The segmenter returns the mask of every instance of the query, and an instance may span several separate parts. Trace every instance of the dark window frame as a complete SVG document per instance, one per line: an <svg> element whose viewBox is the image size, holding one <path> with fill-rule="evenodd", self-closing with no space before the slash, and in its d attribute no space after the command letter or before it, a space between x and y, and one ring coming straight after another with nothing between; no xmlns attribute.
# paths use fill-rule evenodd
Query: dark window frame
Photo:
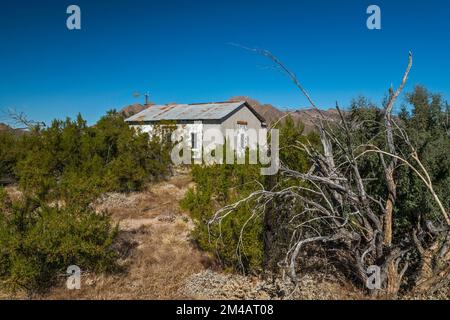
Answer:
<svg viewBox="0 0 450 320"><path fill-rule="evenodd" d="M197 133L193 132L191 132L191 149L197 149Z"/></svg>

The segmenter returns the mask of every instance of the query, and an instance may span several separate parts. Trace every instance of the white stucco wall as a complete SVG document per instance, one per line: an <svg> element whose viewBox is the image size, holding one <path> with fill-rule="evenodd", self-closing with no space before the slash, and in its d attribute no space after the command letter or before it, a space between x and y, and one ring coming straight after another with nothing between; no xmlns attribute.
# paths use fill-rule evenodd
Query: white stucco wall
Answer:
<svg viewBox="0 0 450 320"><path fill-rule="evenodd" d="M247 122L247 127L249 128L258 129L262 128L262 125L259 119L251 112L249 108L245 107L244 107L224 121L221 125L223 131L224 133L226 129L238 129L238 122L241 121Z"/></svg>
<svg viewBox="0 0 450 320"><path fill-rule="evenodd" d="M218 142L216 138L203 141L206 133L206 135L215 136L217 132L221 132L222 136L229 141L231 141L233 148L239 152L242 152L241 143L241 135L244 135L245 139L245 146L255 151L257 147L257 136L249 140L250 131L254 129L253 133L257 134L259 130L263 128L261 121L251 112L249 108L244 107L219 124L203 123L199 120L194 123L184 124L177 124L177 135L184 135L184 140L191 146L191 133L195 133L197 137L197 148L192 150L194 154L194 159L201 159L202 146L206 146L209 145L212 149L214 146L211 141ZM144 125L132 125L132 127L152 135L154 126L153 124L146 124ZM211 129L216 131L211 132Z"/></svg>
<svg viewBox="0 0 450 320"><path fill-rule="evenodd" d="M192 138L192 133L196 134L197 140L197 148L193 149L192 150L194 154L194 158L201 158L201 149L203 138L203 125L201 121L198 121L194 123L184 124L177 124L176 127L177 127L175 135L179 137L183 134L183 140L187 142L191 147L192 143L191 136ZM142 125L132 125L132 127L143 132L147 133L151 136L154 132L155 124L146 124Z"/></svg>
<svg viewBox="0 0 450 320"><path fill-rule="evenodd" d="M227 140L233 141L235 149L242 152L241 143L241 135L245 136L245 146L254 151L257 147L257 135L259 130L263 128L261 121L257 118L249 108L244 107L227 119L221 124L222 131L223 131ZM238 124L246 121L246 125Z"/></svg>

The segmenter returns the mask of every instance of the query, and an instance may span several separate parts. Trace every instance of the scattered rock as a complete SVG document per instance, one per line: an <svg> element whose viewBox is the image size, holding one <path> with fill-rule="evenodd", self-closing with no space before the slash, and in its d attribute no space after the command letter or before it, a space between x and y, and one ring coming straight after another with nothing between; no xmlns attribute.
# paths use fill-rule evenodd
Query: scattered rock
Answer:
<svg viewBox="0 0 450 320"><path fill-rule="evenodd" d="M173 223L176 219L177 217L175 215L171 214L164 214L166 215L162 215L158 217L158 221L163 222L169 223Z"/></svg>
<svg viewBox="0 0 450 320"><path fill-rule="evenodd" d="M300 299L307 300L323 300L346 299L361 299L362 295L357 291L352 288L345 288L340 285L338 280L331 276L328 280L323 280L323 275L317 274L307 274L302 277L296 287L289 279L284 280L278 279L271 281L255 277L231 274L220 273L209 269L193 275L188 279L184 288L184 294L199 299L211 299L228 300L233 299L256 300Z"/></svg>

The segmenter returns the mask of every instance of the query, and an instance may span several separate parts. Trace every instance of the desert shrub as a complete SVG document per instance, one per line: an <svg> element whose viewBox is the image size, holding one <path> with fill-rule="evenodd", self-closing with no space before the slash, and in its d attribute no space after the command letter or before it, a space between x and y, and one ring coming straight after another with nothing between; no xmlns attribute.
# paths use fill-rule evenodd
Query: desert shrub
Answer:
<svg viewBox="0 0 450 320"><path fill-rule="evenodd" d="M299 122L296 123L292 117L288 116L275 127L279 130L280 159L285 166L292 170L295 170L301 172L305 172L309 169L310 163L304 152L298 147L300 147L299 143L303 143L307 144L310 143L315 146L320 144L320 139L317 133L313 132L306 134L304 132L304 127L303 123Z"/></svg>
<svg viewBox="0 0 450 320"><path fill-rule="evenodd" d="M11 179L15 177L14 170L17 160L18 155L17 154L16 143L18 138L9 130L0 131L0 179L6 179L10 178Z"/></svg>
<svg viewBox="0 0 450 320"><path fill-rule="evenodd" d="M431 93L423 87L417 85L412 92L406 94L406 101L396 119L399 125L406 132L418 155L431 177L434 190L447 208L450 202L450 154L447 117L448 107L440 95ZM394 216L395 238L402 239L403 235L410 232L418 222L426 220L435 221L439 219L441 214L432 196L423 182L409 166L399 165L395 172L395 178L397 182L397 197ZM381 149L386 149L386 142L384 136L383 115L381 110L364 98L359 98L352 102L349 114L350 120L357 121L361 124L352 137L355 141L361 144L365 141L369 141ZM384 169L377 154L372 154L360 160L359 164L361 173L367 180L367 191L378 198L385 199L387 187L384 180L378 178L384 176ZM399 137L395 137L396 147L399 153L414 165L416 161L411 158L410 149Z"/></svg>
<svg viewBox="0 0 450 320"><path fill-rule="evenodd" d="M22 190L29 195L47 201L55 199L61 199L71 203L75 201L81 201L84 205L94 199L101 193L109 191L126 192L141 189L147 182L165 177L170 171L170 143L162 140L159 136L150 137L145 133L138 132L128 126L121 115L112 111L99 120L95 126L88 127L80 115L75 121L68 119L64 121L55 120L50 127L24 136L19 143L19 147L22 151L15 167L15 172Z"/></svg>
<svg viewBox="0 0 450 320"><path fill-rule="evenodd" d="M21 202L12 203L4 190L0 190L0 286L10 290L24 289L29 293L39 292L46 289L57 281L59 274L64 274L68 266L77 264L82 270L97 272L109 271L115 268L116 255L113 244L117 231L107 215L94 212L91 207L92 202L102 193L110 191L125 192L141 189L148 182L165 177L170 171L170 143L159 136L150 137L146 134L129 127L120 114L110 111L93 126L87 126L86 121L79 115L76 120L54 120L48 128L37 127L19 136L0 133L0 173L16 178L23 195Z"/></svg>
<svg viewBox="0 0 450 320"><path fill-rule="evenodd" d="M13 203L6 199L5 193L0 191L0 196L2 203L0 214L0 287L11 291L24 290L30 294L39 292L48 288L58 280L58 275L64 275L69 265L77 265L84 271L91 271L95 272L112 271L116 266L116 253L113 247L113 242L117 233L117 228L112 225L109 216L89 211L79 211L68 208L61 208L42 205L29 199L19 203Z"/></svg>
<svg viewBox="0 0 450 320"><path fill-rule="evenodd" d="M408 134L411 141L417 150L418 155L429 174L433 184L434 189L446 208L450 208L450 146L448 122L448 106L440 95L431 93L423 87L417 85L412 92L408 93L406 99L407 105L403 106L402 110L399 116L399 121ZM413 227L419 222L428 220L437 223L442 215L432 196L424 184L414 172L408 167L403 166L398 169L397 174L398 183L397 192L398 197L395 223L400 235ZM412 160L406 146L400 145L401 149L411 163Z"/></svg>
<svg viewBox="0 0 450 320"><path fill-rule="evenodd" d="M197 186L188 191L181 204L184 209L189 210L197 225L192 234L194 238L202 249L214 253L225 268L238 269L248 271L258 271L261 267L263 256L262 223L261 219L252 219L246 226L242 235L243 239L240 255L236 254L241 233L241 229L252 214L250 204L240 207L235 215L231 215L222 221L221 226L208 227L208 221L217 209L229 203L236 201L250 193L257 188L257 181L262 182L258 165L229 165L204 166L196 165L192 167L192 177Z"/></svg>
<svg viewBox="0 0 450 320"><path fill-rule="evenodd" d="M255 204L251 202L246 202L239 206L234 213L229 215L222 220L220 226L216 224L208 225L208 222L217 210L229 204L245 198L263 185L267 189L271 189L274 184L286 184L287 182L280 180L278 175L273 177L261 176L260 171L261 165L251 165L225 164L223 165L205 166L197 165L192 167L192 176L196 186L188 191L181 204L183 208L190 212L196 223L192 235L202 249L214 253L219 261L225 268L254 273L260 272L267 261L263 238L264 226L263 215L254 215L253 209ZM313 144L317 144L319 140L316 134L303 135L303 125L295 123L291 117L287 117L285 121L276 126L280 131L280 159L284 166L304 172L309 169L309 163L303 151L296 147L299 141L304 142L309 141ZM283 248L287 247L285 243L288 239L286 230L280 230L274 237L278 250L269 254L279 256L283 254ZM289 208L285 210L278 206L279 210L275 214L277 221L288 219L293 212Z"/></svg>

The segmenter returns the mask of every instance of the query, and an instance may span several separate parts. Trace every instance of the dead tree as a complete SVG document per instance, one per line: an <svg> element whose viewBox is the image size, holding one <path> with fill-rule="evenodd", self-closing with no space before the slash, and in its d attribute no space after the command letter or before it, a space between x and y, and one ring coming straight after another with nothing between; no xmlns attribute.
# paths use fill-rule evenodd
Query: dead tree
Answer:
<svg viewBox="0 0 450 320"><path fill-rule="evenodd" d="M11 108L5 111L4 110L5 116L5 118L9 119L15 126L20 126L19 130L32 130L37 128L41 128L46 126L44 122L42 122L31 120L28 117L24 112L20 112L14 109Z"/></svg>
<svg viewBox="0 0 450 320"><path fill-rule="evenodd" d="M297 172L282 165L281 174L284 178L299 180L307 183L280 189L274 188L257 190L246 198L220 210L210 219L210 224L219 223L244 202L255 201L253 214L250 219L267 214L267 204L276 212L277 206L276 198L299 204L294 207L299 209L289 221L294 231L284 261L280 263L294 282L298 280L297 270L302 267L299 261L302 251L308 245L318 244L333 251L338 262L344 266L348 275L362 285L366 285L368 276L367 271L369 266L376 265L381 271L382 290L369 289L374 293L396 296L402 284L402 279L409 266L407 255L414 247L412 241L404 243L392 241L392 217L396 199L395 169L398 162L410 166L426 185L442 212L444 225L433 242L425 249L416 233L414 243L422 257L422 274L417 276L417 283L425 288L436 287L428 283L446 283L449 278L449 230L450 225L448 213L434 190L430 176L417 155L406 134L393 119L392 109L406 82L412 65L412 54L410 53L407 67L399 87L395 92L390 92L389 99L384 108L384 128L387 150L382 150L369 143L358 144L353 137L353 131L362 124L355 122L351 122L337 105L340 121L332 121L325 117L293 73L268 51L246 48L269 58L287 75L306 97L319 116L316 124L320 137L322 148L317 148L309 143L298 143L297 147L306 153L312 164L311 169L307 173ZM384 170L384 182L387 187L387 199L378 198L368 193L365 179L360 174L359 159L370 154L378 154ZM394 135L410 146L413 163L397 152Z"/></svg>

